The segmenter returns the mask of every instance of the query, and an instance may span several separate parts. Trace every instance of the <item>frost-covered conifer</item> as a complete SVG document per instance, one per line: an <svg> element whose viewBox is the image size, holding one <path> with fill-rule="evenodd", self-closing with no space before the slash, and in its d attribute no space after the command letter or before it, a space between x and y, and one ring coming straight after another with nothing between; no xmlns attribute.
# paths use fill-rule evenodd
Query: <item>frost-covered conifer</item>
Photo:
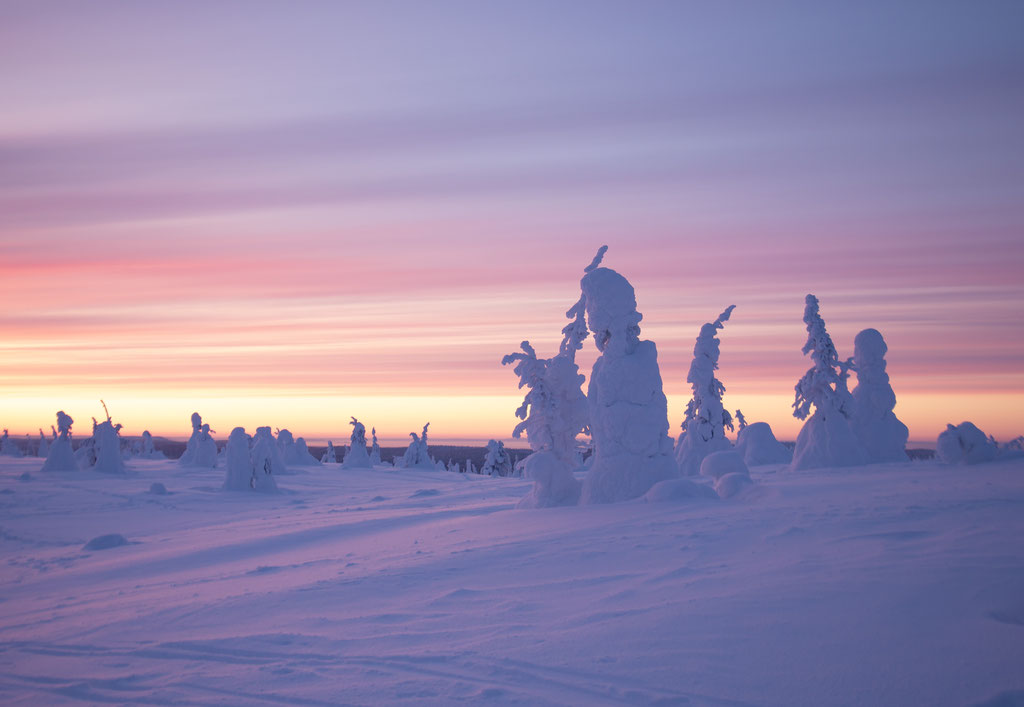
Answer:
<svg viewBox="0 0 1024 707"><path fill-rule="evenodd" d="M105 403L101 402L107 415L106 420L94 426L94 434L96 458L93 470L109 474L122 475L126 474L126 470L121 452L121 446L119 432L123 425L113 424Z"/></svg>
<svg viewBox="0 0 1024 707"><path fill-rule="evenodd" d="M379 466L383 464L381 456L381 451L378 442L375 427L371 429L372 441L372 445L370 453L370 462L371 466Z"/></svg>
<svg viewBox="0 0 1024 707"><path fill-rule="evenodd" d="M740 409L737 409L735 415L737 430L738 433L742 431L748 424L745 418Z"/></svg>
<svg viewBox="0 0 1024 707"><path fill-rule="evenodd" d="M46 458L48 454L49 450L49 444L42 429L40 427L39 432L39 437L40 437L37 450L37 456L44 458Z"/></svg>
<svg viewBox="0 0 1024 707"><path fill-rule="evenodd" d="M227 490L238 491L247 491L253 489L255 484L254 471L250 454L250 437L242 427L235 427L229 435L225 453L226 459L226 476L223 488Z"/></svg>
<svg viewBox="0 0 1024 707"><path fill-rule="evenodd" d="M151 433L147 430L142 433L139 457L146 459L166 459L164 453L156 449L153 440Z"/></svg>
<svg viewBox="0 0 1024 707"><path fill-rule="evenodd" d="M852 397L846 392L841 372L845 373L831 338L820 315L817 298L810 294L806 296L804 318L809 337L802 350L805 355L809 353L814 364L795 386L794 417L806 421L798 436L791 468L796 469L841 466L854 466L868 463L867 452L852 430L848 419L853 410Z"/></svg>
<svg viewBox="0 0 1024 707"><path fill-rule="evenodd" d="M698 474L703 459L709 454L730 449L732 445L725 435L725 428L733 429L731 414L723 407L722 398L725 388L715 375L720 354L720 341L716 334L729 318L736 305L731 305L714 321L703 325L695 343L691 365L687 377L687 382L691 384L692 396L687 406L680 436L675 448L676 460L682 475L689 476Z"/></svg>
<svg viewBox="0 0 1024 707"><path fill-rule="evenodd" d="M0 455L15 457L22 457L23 454L20 448L9 438L9 434L7 429L3 429L2 436L0 436Z"/></svg>
<svg viewBox="0 0 1024 707"><path fill-rule="evenodd" d="M405 468L436 469L436 465L430 458L427 442L429 422L424 425L421 437L414 433L409 433L412 440L401 460L401 466Z"/></svg>
<svg viewBox="0 0 1024 707"><path fill-rule="evenodd" d="M256 449L259 448L262 454L270 458L272 473L276 476L285 475L291 473L287 466L286 460L282 453L280 445L274 435L270 426L263 426L257 428L255 433L252 438L252 446L254 455Z"/></svg>
<svg viewBox="0 0 1024 707"><path fill-rule="evenodd" d="M59 435L51 446L47 457L41 471L78 471L79 467L72 448L71 431L73 419L63 411L57 411L56 416Z"/></svg>
<svg viewBox="0 0 1024 707"><path fill-rule="evenodd" d="M481 474L491 476L511 476L513 470L511 458L504 446L503 442L491 439L487 442L487 453L483 464L480 471Z"/></svg>
<svg viewBox="0 0 1024 707"><path fill-rule="evenodd" d="M858 383L851 395L854 402L854 413L851 419L852 429L867 451L872 462L899 462L909 460L905 450L909 430L895 415L896 396L889 382L885 358L887 346L881 333L871 328L858 332L854 342L854 369L857 374Z"/></svg>
<svg viewBox="0 0 1024 707"><path fill-rule="evenodd" d="M258 428L252 440L250 459L251 479L251 487L257 491L276 492L277 488L274 477L288 473L283 457L269 426Z"/></svg>
<svg viewBox="0 0 1024 707"><path fill-rule="evenodd" d="M191 466L202 468L215 468L217 464L217 458L218 454L215 440L212 438L210 424L203 423L200 428L197 441L194 450Z"/></svg>
<svg viewBox="0 0 1024 707"><path fill-rule="evenodd" d="M601 355L594 364L587 392L589 426L594 446L594 455L581 492L581 504L622 501L641 496L656 483L677 476L678 469L672 456L673 445L668 433L667 402L663 391L655 343L639 340L641 315L637 310L634 289L627 279L613 270L599 266L607 247L603 246L581 279L582 303L586 313L587 324Z"/></svg>
<svg viewBox="0 0 1024 707"><path fill-rule="evenodd" d="M367 449L365 429L365 426L353 416L350 423L353 428L350 439L351 444L342 464L343 468L369 468L372 466Z"/></svg>
<svg viewBox="0 0 1024 707"><path fill-rule="evenodd" d="M536 481L531 493L520 502L518 506L531 508L576 504L582 487L572 474L576 460L577 435L588 431L587 402L581 388L584 378L575 362L575 355L588 335L584 319L585 309L581 299L565 314L571 321L562 329L563 337L558 356L548 359L539 359L528 341L521 342L522 353L509 354L503 358L502 365L518 362L513 370L520 378L519 388L528 387L528 392L516 414L522 421L513 429L513 436L518 439L525 430L533 452L519 469L526 477ZM549 454L553 459L540 459Z"/></svg>
<svg viewBox="0 0 1024 707"><path fill-rule="evenodd" d="M192 432L185 451L179 459L180 466L193 466L195 463L195 458L202 432L202 420L201 415L197 412L193 412L191 418Z"/></svg>
<svg viewBox="0 0 1024 707"><path fill-rule="evenodd" d="M334 446L332 441L328 440L327 444L327 448L324 454L321 459L321 463L336 463L336 454Z"/></svg>

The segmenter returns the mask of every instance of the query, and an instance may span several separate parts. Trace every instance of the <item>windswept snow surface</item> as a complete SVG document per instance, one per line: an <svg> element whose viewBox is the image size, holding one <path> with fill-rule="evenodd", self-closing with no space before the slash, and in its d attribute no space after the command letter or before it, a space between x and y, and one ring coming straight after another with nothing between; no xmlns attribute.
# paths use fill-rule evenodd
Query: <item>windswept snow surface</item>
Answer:
<svg viewBox="0 0 1024 707"><path fill-rule="evenodd" d="M485 700L498 704L909 705L1021 704L1024 683L1024 464L1018 459L968 467L916 462L795 472L755 467L752 485L729 500L685 495L676 499L515 511L531 481L418 470L318 470L279 479L280 495L221 492L223 470L179 467L174 461L130 460L126 478L89 471L37 473L41 459L0 460L0 704L446 704ZM83 549L91 539L117 533L127 542L99 550ZM153 483L164 483L167 496L148 492Z"/></svg>

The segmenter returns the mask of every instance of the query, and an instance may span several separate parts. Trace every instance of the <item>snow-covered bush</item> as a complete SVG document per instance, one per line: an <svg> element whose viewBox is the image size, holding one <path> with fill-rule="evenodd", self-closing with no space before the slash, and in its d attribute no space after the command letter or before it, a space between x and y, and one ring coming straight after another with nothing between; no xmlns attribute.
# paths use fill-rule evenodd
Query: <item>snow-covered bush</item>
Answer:
<svg viewBox="0 0 1024 707"><path fill-rule="evenodd" d="M709 454L730 449L732 445L725 435L725 429L733 429L732 417L722 404L722 398L725 388L715 375L720 354L720 342L716 334L729 318L736 305L729 305L714 322L704 323L695 343L691 365L686 379L692 388L692 396L686 408L681 433L675 448L676 461L683 476L697 475L703 459Z"/></svg>
<svg viewBox="0 0 1024 707"><path fill-rule="evenodd" d="M51 446L41 471L78 471L79 467L74 453L72 449L71 434L71 428L73 424L73 419L63 411L57 411L56 416L59 435Z"/></svg>
<svg viewBox="0 0 1024 707"><path fill-rule="evenodd" d="M852 397L845 390L845 379L841 377L848 364L841 368L837 352L820 316L817 298L810 294L806 296L804 318L809 337L802 350L805 355L809 353L814 364L795 386L794 417L806 421L798 436L791 469L804 469L835 466L854 466L868 463L867 452L851 428L849 418L852 412Z"/></svg>
<svg viewBox="0 0 1024 707"><path fill-rule="evenodd" d="M342 464L343 468L369 468L372 466L367 449L365 429L365 426L353 416L350 423L353 427L350 439L351 443L348 452L345 456Z"/></svg>
<svg viewBox="0 0 1024 707"><path fill-rule="evenodd" d="M677 476L678 470L672 455L673 443L668 435L667 402L663 391L655 343L639 339L641 315L637 310L634 289L627 279L613 270L599 266L607 247L604 246L586 270L581 282L582 298L588 326L601 355L594 364L588 388L588 416L594 447L593 461L582 486L581 504L623 501L641 496L657 482Z"/></svg>
<svg viewBox="0 0 1024 707"><path fill-rule="evenodd" d="M936 455L941 461L951 464L974 464L987 462L995 460L998 454L998 447L986 434L971 422L963 422L956 426L948 424L947 429L938 436L936 447Z"/></svg>
<svg viewBox="0 0 1024 707"><path fill-rule="evenodd" d="M755 422L741 427L738 434L735 451L740 454L748 467L772 464L789 464L792 460L792 453L790 449L776 439L769 424L765 422Z"/></svg>
<svg viewBox="0 0 1024 707"><path fill-rule="evenodd" d="M872 462L898 462L909 460L905 450L908 437L908 429L896 416L893 411L897 401L886 371L885 357L887 346L881 333L870 327L858 333L854 342L854 369L857 374L858 383L852 392L854 411L851 420L852 429L865 448Z"/></svg>

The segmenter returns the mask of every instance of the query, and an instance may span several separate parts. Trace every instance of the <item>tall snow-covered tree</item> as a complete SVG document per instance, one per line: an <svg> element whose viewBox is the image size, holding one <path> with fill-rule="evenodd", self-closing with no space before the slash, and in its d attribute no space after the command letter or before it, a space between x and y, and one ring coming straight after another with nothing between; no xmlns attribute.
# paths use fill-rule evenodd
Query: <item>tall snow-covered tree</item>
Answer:
<svg viewBox="0 0 1024 707"><path fill-rule="evenodd" d="M819 303L815 295L807 294L805 301L804 321L808 332L808 338L802 349L804 355L810 354L813 364L795 386L794 417L806 421L798 436L791 469L803 469L834 466L854 466L868 463L867 452L850 427L849 417L852 413L853 400L846 388L844 376L849 367L848 362L841 365L838 354L819 312Z"/></svg>
<svg viewBox="0 0 1024 707"><path fill-rule="evenodd" d="M697 475L704 458L710 453L731 449L731 444L725 435L725 429L734 429L730 413L723 406L722 397L726 387L715 376L720 355L720 341L717 336L717 331L723 328L736 305L729 305L714 322L704 323L694 345L693 357L686 381L691 384L692 396L686 408L681 434L675 447L676 461L683 476Z"/></svg>
<svg viewBox="0 0 1024 707"><path fill-rule="evenodd" d="M873 462L899 462L909 460L905 450L909 434L908 429L895 415L896 396L889 382L885 358L888 348L881 333L874 329L865 329L855 336L853 360L858 382L851 395L854 406L851 422L852 429L864 446Z"/></svg>

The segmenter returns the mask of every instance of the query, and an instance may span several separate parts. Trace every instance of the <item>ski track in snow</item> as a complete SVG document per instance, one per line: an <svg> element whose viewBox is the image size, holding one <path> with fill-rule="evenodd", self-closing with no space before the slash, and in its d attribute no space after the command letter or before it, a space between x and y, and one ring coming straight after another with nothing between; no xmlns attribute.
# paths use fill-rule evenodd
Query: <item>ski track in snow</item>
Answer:
<svg viewBox="0 0 1024 707"><path fill-rule="evenodd" d="M182 469L173 461L129 461L129 477L40 472L41 459L0 459L0 702L6 704L276 704L305 705L484 702L497 704L806 705L849 704L1024 705L1024 464L1017 460L964 468L919 462L797 472L755 466L755 486L732 499L514 510L529 483L430 471L317 468L278 479L280 495L220 491L224 470ZM120 533L129 544L85 551L90 539ZM155 481L166 484L169 496L148 493Z"/></svg>

